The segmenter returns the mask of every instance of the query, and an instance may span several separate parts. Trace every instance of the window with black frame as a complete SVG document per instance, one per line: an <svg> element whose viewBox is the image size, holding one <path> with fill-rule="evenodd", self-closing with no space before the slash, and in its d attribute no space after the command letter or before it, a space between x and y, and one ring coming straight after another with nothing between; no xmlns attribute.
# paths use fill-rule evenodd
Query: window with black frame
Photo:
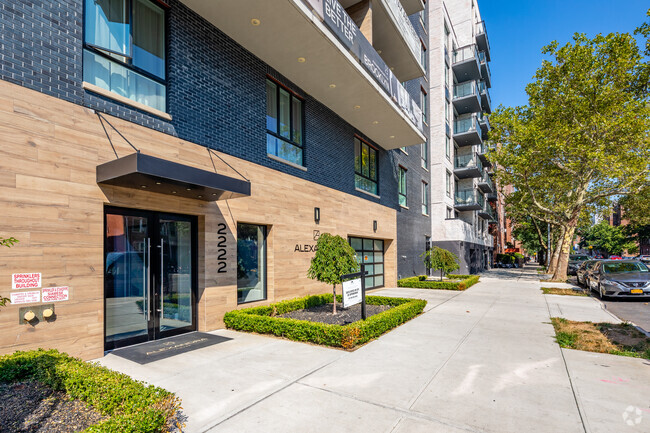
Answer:
<svg viewBox="0 0 650 433"><path fill-rule="evenodd" d="M304 128L304 117L303 100L286 88L267 78L266 83L266 97L267 101L266 116L267 142L267 153L297 165L303 165Z"/></svg>
<svg viewBox="0 0 650 433"><path fill-rule="evenodd" d="M151 0L85 0L84 25L83 80L90 84L160 111L166 112L166 91L165 14L165 10Z"/></svg>
<svg viewBox="0 0 650 433"><path fill-rule="evenodd" d="M400 206L407 207L407 169L400 166L399 169L398 188L399 202Z"/></svg>
<svg viewBox="0 0 650 433"><path fill-rule="evenodd" d="M355 187L361 190L377 195L378 193L378 153L376 149L364 141L361 140L357 137L354 138L355 148Z"/></svg>

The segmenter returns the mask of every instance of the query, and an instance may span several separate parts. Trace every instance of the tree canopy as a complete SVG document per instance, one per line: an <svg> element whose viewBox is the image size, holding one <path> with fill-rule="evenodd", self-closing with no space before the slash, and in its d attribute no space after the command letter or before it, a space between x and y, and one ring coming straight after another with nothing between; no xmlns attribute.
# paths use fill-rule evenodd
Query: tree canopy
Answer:
<svg viewBox="0 0 650 433"><path fill-rule="evenodd" d="M420 255L426 267L432 269L440 271L440 279L443 280L443 273L447 274L456 270L459 269L458 257L446 249L434 246L434 247Z"/></svg>
<svg viewBox="0 0 650 433"><path fill-rule="evenodd" d="M606 220L592 226L585 230L580 232L581 238L581 247L590 246L609 255L620 255L626 251L630 253L635 253L637 246L634 240L630 238L625 231L623 226L611 226Z"/></svg>
<svg viewBox="0 0 650 433"><path fill-rule="evenodd" d="M529 97L528 106L500 108L491 117L491 138L499 144L494 156L499 167L497 174L500 185L514 185L521 210L562 230L554 279L565 279L569 252L581 215L588 207L601 205L612 196L622 196L635 193L649 180L650 146L648 135L650 128L650 107L646 93L638 92L638 72L643 64L643 58L633 37L628 34L613 33L588 39L584 34L575 34L572 42L562 46L554 41L542 50L550 59L544 61L526 90Z"/></svg>

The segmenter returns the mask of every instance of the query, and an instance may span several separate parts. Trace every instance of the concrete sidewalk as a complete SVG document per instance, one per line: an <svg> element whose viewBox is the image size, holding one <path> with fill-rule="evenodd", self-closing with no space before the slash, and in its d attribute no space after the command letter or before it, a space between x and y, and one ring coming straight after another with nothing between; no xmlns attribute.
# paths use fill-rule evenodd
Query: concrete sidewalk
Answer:
<svg viewBox="0 0 650 433"><path fill-rule="evenodd" d="M587 307L565 304L563 300L554 301L541 293L539 278L534 268L491 271L483 275L480 283L463 292L409 289L386 289L372 294L425 298L430 302L424 314L352 353L261 336L222 330L214 333L234 338L227 342L142 366L111 355L99 360L102 364L175 392L182 398L190 432L271 432L275 431L324 432L569 432L650 431L650 363L644 360L559 349L549 317L555 314L553 304L572 320L584 320L572 315L596 313Z"/></svg>

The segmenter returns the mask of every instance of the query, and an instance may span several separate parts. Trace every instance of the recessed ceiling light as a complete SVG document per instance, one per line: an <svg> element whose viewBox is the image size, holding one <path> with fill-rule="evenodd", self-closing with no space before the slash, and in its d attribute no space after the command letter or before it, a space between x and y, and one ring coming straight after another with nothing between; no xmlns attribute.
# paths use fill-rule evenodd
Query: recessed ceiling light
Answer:
<svg viewBox="0 0 650 433"><path fill-rule="evenodd" d="M198 198L202 198L203 196L202 195L198 195Z"/></svg>
<svg viewBox="0 0 650 433"><path fill-rule="evenodd" d="M336 84L332 84L334 83L330 84L329 83L329 87L333 89L334 88L336 87Z"/></svg>
<svg viewBox="0 0 650 433"><path fill-rule="evenodd" d="M172 191L172 194L176 194L177 192L176 191Z"/></svg>
<svg viewBox="0 0 650 433"><path fill-rule="evenodd" d="M354 108L356 110L360 109L362 107L359 105L355 105Z"/></svg>
<svg viewBox="0 0 650 433"><path fill-rule="evenodd" d="M390 138L393 139L396 137L393 135L391 135Z"/></svg>
<svg viewBox="0 0 650 433"><path fill-rule="evenodd" d="M379 124L379 121L375 120L376 121L371 122L376 125L377 124Z"/></svg>
<svg viewBox="0 0 650 433"><path fill-rule="evenodd" d="M145 185L141 185L141 188L147 188L147 186Z"/></svg>
<svg viewBox="0 0 650 433"><path fill-rule="evenodd" d="M187 191L191 191L191 188L186 188Z"/></svg>
<svg viewBox="0 0 650 433"><path fill-rule="evenodd" d="M216 196L218 194L216 193L212 193L213 196Z"/></svg>
<svg viewBox="0 0 650 433"><path fill-rule="evenodd" d="M376 50L377 53L380 54L382 53L382 50Z"/></svg>
<svg viewBox="0 0 650 433"><path fill-rule="evenodd" d="M255 18L251 19L251 25L255 26L259 26L261 23L262 22L258 19Z"/></svg>
<svg viewBox="0 0 650 433"><path fill-rule="evenodd" d="M300 63L302 63L306 62L306 59L304 57L300 57L296 60Z"/></svg>

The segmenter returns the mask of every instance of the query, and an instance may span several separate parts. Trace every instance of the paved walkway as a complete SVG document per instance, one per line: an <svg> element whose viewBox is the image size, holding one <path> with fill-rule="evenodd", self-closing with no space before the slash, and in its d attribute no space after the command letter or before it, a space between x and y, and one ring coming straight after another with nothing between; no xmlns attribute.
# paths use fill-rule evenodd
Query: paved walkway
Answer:
<svg viewBox="0 0 650 433"><path fill-rule="evenodd" d="M589 432L650 431L650 363L644 360L560 349L554 340L554 332L548 317L558 314L606 315L610 320L616 320L587 297L588 304L566 307L562 299L542 295L535 268L490 271L482 276L482 282L463 292L408 289L386 289L376 293L389 296L413 296L430 301L424 314L352 353L261 336L222 330L214 332L234 340L142 366L108 354L100 363L175 392L182 398L190 432L368 432Z"/></svg>

